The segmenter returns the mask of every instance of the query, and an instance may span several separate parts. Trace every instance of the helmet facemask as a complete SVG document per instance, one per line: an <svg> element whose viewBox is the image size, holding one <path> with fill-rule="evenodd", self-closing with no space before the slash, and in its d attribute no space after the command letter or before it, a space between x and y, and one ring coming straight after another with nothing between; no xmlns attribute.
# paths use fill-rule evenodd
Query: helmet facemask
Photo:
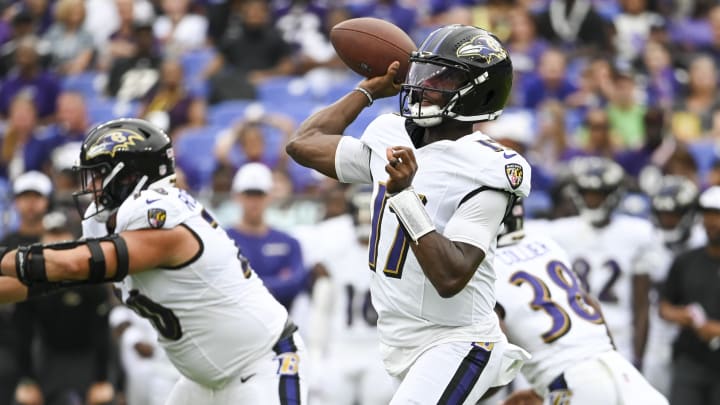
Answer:
<svg viewBox="0 0 720 405"><path fill-rule="evenodd" d="M407 81L402 87L400 101L400 110L403 117L412 119L415 124L424 127L431 127L439 125L446 118L466 122L474 122L495 119L502 111L497 112L497 114L485 114L474 116L466 116L456 112L456 107L460 105L464 96L474 91L488 79L489 75L485 72L475 78L471 77L471 70L459 64L447 62L441 59L436 58L425 60L419 57L414 57L408 73Z"/></svg>
<svg viewBox="0 0 720 405"><path fill-rule="evenodd" d="M76 167L80 175L81 191L73 194L76 206L81 214L83 220L94 216L99 222L106 222L111 215L115 213L125 199L146 187L148 176L129 173L123 162L119 162L112 167L107 161L96 164ZM83 210L82 206L87 203L89 197L90 204L96 209Z"/></svg>

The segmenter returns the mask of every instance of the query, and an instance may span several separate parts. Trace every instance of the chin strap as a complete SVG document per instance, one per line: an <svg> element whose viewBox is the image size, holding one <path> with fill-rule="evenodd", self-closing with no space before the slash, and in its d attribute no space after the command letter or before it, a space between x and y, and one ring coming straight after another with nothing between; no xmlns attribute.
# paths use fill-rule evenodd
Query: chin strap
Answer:
<svg viewBox="0 0 720 405"><path fill-rule="evenodd" d="M126 242L120 235L112 234L105 237L49 244L36 244L18 247L16 254L16 271L18 280L29 287L41 286L50 287L55 285L59 287L88 284L95 284L120 281L126 277L129 271L129 254ZM90 251L88 280L65 282L48 282L44 254L45 249L58 250L69 250L80 246L87 246ZM111 278L106 277L107 267L104 253L99 243L106 241L112 242L115 248L117 265L116 274Z"/></svg>

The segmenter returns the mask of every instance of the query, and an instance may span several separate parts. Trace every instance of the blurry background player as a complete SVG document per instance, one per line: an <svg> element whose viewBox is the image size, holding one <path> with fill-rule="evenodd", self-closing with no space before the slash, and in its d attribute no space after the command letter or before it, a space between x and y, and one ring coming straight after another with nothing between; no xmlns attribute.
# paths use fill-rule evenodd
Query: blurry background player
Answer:
<svg viewBox="0 0 720 405"><path fill-rule="evenodd" d="M124 396L128 405L164 405L174 385L180 377L179 373L168 359L166 354L158 342L158 334L147 319L142 318L126 306L118 305L112 309L109 319L114 335L117 340L120 360L124 375Z"/></svg>
<svg viewBox="0 0 720 405"><path fill-rule="evenodd" d="M707 237L706 245L682 253L673 262L662 291L660 307L662 317L676 324L681 328L673 347L673 375L670 399L673 404L691 405L720 404L720 322L720 185L709 188L700 195L698 204L703 216L703 224Z"/></svg>
<svg viewBox="0 0 720 405"><path fill-rule="evenodd" d="M313 287L310 321L308 328L308 349L312 359L311 398L312 403L332 405L378 405L390 403L396 385L384 369L379 350L376 327L377 315L370 298L371 275L366 265L371 223L370 203L372 196L371 190L357 192L352 198L355 223L355 241L344 246L342 254L323 257L322 262L329 276L318 278Z"/></svg>
<svg viewBox="0 0 720 405"><path fill-rule="evenodd" d="M652 217L657 232L662 237L663 249L659 253L660 265L651 269L650 274L652 288L650 292L650 325L643 371L648 381L667 397L670 393L672 345L678 331L677 327L661 318L659 311L660 290L667 277L671 265L676 256L690 249L696 248L705 244L706 236L701 226L697 223L696 206L699 192L694 183L685 177L677 176L666 176L661 179L658 189L651 198Z"/></svg>
<svg viewBox="0 0 720 405"><path fill-rule="evenodd" d="M526 236L523 229L523 208L521 200L515 204L510 214L504 221L504 229L498 238L498 248L495 260L497 311L503 322L509 341L528 350L533 355L521 369L534 389L515 392L505 401L504 405L526 405L546 403L556 405L624 405L628 404L667 405L667 400L653 388L633 366L614 349L598 305L584 291L579 279L572 270L566 253L552 239L532 235Z"/></svg>
<svg viewBox="0 0 720 405"><path fill-rule="evenodd" d="M571 181L569 192L579 212L577 216L562 218L546 223L539 232L551 237L568 253L573 268L590 294L601 303L607 325L612 335L618 351L635 365L640 367L645 349L648 327L648 297L650 285L649 272L658 265L659 241L655 238L652 224L647 220L613 213L623 197L622 183L624 178L623 168L611 160L597 157L580 157L569 162Z"/></svg>

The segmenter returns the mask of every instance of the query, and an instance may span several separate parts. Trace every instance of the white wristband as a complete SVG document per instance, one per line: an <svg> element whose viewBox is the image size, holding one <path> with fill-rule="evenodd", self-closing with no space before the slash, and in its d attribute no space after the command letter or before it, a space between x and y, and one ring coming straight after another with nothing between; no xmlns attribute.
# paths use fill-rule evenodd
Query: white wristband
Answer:
<svg viewBox="0 0 720 405"><path fill-rule="evenodd" d="M409 235L413 242L417 243L419 238L435 230L435 227L426 210L419 196L415 192L412 187L408 188L388 198L387 202Z"/></svg>
<svg viewBox="0 0 720 405"><path fill-rule="evenodd" d="M367 97L368 101L368 102L367 106L371 106L373 104L374 100L372 96L369 91L362 87L359 86L355 88L354 87L353 91L357 91L362 93Z"/></svg>

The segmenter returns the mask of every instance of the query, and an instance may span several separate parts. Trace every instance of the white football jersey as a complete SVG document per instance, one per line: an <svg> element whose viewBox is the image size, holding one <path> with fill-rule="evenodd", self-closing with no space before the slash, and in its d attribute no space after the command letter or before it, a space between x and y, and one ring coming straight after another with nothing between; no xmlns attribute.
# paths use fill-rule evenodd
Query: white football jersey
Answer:
<svg viewBox="0 0 720 405"><path fill-rule="evenodd" d="M367 247L357 242L345 247L343 256L329 257L324 260L333 288L333 310L330 321L330 340L333 345L351 346L358 344L368 344L376 347L378 340L376 325L378 316L372 304L370 292L371 273L365 264L367 257Z"/></svg>
<svg viewBox="0 0 720 405"><path fill-rule="evenodd" d="M531 353L532 358L525 362L522 372L537 392L544 392L553 379L575 364L614 349L601 315L586 302L581 291L580 281L570 267L566 252L549 238L527 236L517 243L497 249L494 264L497 277L496 286L497 303L502 307L508 340Z"/></svg>
<svg viewBox="0 0 720 405"><path fill-rule="evenodd" d="M143 229L169 229L182 225L193 233L200 243L200 252L182 267L156 269L128 276L120 285L123 301L140 315L150 320L158 332L160 344L175 367L188 378L207 387L220 387L243 371L245 366L267 355L280 336L288 316L286 310L272 297L259 278L240 258L239 250L223 230L195 199L183 190L171 187L143 191L123 202L117 213L116 232ZM91 218L83 222L84 237L96 237L108 234L103 225Z"/></svg>
<svg viewBox="0 0 720 405"><path fill-rule="evenodd" d="M386 368L391 375L401 375L427 347L440 343L454 341L497 341L503 337L494 310L494 272L492 267L495 241L494 236L486 250L486 256L473 277L461 292L450 298L442 298L424 273L413 253L396 217L386 203L387 197L384 181L388 176L385 170L387 148L393 146L413 147L418 166L413 182L413 188L426 202L425 207L438 232L443 234L447 224L464 199L486 187L526 196L530 189L530 169L523 157L511 150L502 148L490 138L478 131L454 141L437 141L418 149L414 148L404 126L405 119L390 113L379 117L366 128L361 140L370 150L369 170L373 180L372 225L369 252L369 265L375 272L371 284L372 302L379 315L378 330Z"/></svg>
<svg viewBox="0 0 720 405"><path fill-rule="evenodd" d="M551 237L567 252L573 268L588 290L601 304L606 323L612 335L617 348L629 360L633 361L632 336L633 301L632 280L634 275L647 274L660 265L659 255L661 248L651 223L644 219L622 215L614 215L607 227L595 228L579 216L558 219L553 221L528 221L525 226L530 232Z"/></svg>

